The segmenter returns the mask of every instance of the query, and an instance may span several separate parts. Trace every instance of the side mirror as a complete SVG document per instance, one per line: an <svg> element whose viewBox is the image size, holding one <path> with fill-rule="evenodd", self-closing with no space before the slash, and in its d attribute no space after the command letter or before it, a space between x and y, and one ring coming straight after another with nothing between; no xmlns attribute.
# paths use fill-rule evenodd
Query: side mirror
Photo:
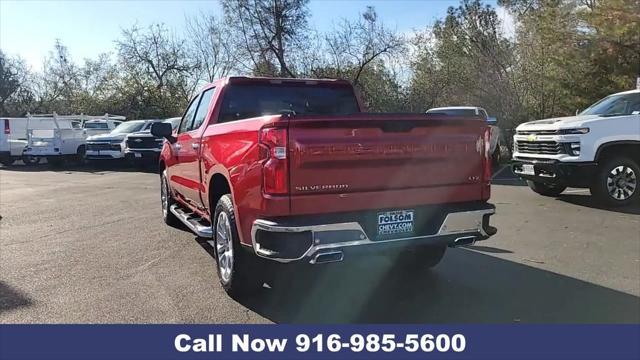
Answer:
<svg viewBox="0 0 640 360"><path fill-rule="evenodd" d="M576 109L575 114L577 117L579 115L580 111L579 109Z"/></svg>
<svg viewBox="0 0 640 360"><path fill-rule="evenodd" d="M486 118L488 119L486 120L488 124L492 125L496 125L497 123L497 118L495 117L490 117L492 116Z"/></svg>
<svg viewBox="0 0 640 360"><path fill-rule="evenodd" d="M165 138L171 143L175 143L177 139L173 136L173 132L172 127L170 123L159 122L152 124L150 131L153 136Z"/></svg>

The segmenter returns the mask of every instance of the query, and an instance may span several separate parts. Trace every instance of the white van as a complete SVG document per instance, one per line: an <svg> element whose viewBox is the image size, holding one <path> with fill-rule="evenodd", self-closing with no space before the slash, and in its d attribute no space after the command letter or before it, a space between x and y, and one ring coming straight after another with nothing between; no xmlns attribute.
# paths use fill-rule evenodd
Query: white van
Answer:
<svg viewBox="0 0 640 360"><path fill-rule="evenodd" d="M6 166L12 165L15 161L22 159L27 165L37 163L40 158L27 156L24 155L24 150L27 144L27 128L28 118L0 118L0 163Z"/></svg>

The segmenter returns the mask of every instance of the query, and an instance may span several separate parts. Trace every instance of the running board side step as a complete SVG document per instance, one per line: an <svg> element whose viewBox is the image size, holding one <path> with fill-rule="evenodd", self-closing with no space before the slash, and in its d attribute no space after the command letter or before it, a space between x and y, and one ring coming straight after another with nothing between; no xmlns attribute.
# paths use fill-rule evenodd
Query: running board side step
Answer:
<svg viewBox="0 0 640 360"><path fill-rule="evenodd" d="M205 220L196 214L190 212L186 212L176 204L175 204L170 207L171 213L175 215L179 220L193 232L200 237L205 238L213 238L212 228L210 224Z"/></svg>

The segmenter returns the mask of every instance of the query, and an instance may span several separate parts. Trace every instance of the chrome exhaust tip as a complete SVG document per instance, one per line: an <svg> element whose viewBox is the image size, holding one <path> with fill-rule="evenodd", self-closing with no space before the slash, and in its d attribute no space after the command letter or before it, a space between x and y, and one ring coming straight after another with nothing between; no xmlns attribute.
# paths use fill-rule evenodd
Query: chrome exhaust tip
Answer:
<svg viewBox="0 0 640 360"><path fill-rule="evenodd" d="M344 256L343 252L341 251L332 251L328 252L325 252L316 254L310 261L311 264L318 264L335 262L339 262L343 260Z"/></svg>
<svg viewBox="0 0 640 360"><path fill-rule="evenodd" d="M450 247L456 247L472 245L476 242L476 236L466 236L464 237L456 238L453 243L454 244Z"/></svg>

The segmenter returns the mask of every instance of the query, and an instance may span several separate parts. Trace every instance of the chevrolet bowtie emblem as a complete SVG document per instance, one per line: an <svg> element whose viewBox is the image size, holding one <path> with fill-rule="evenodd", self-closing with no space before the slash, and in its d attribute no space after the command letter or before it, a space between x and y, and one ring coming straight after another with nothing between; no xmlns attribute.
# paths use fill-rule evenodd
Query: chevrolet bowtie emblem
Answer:
<svg viewBox="0 0 640 360"><path fill-rule="evenodd" d="M140 139L136 139L133 141L138 142L142 142L142 140Z"/></svg>
<svg viewBox="0 0 640 360"><path fill-rule="evenodd" d="M527 139L529 140L527 141L534 141L536 140L536 136L532 134L533 135L529 135Z"/></svg>

